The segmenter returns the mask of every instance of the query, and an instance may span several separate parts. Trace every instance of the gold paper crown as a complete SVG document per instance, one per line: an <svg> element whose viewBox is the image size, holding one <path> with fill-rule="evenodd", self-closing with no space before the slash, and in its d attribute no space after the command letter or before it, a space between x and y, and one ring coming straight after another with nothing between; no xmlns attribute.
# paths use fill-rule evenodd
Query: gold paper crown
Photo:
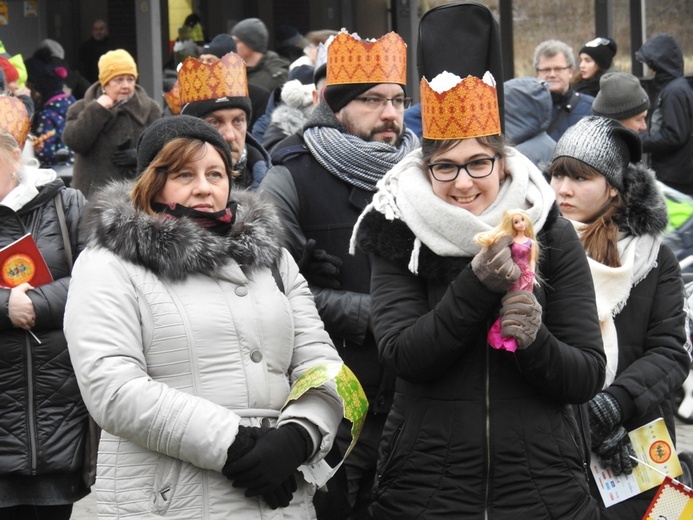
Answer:
<svg viewBox="0 0 693 520"><path fill-rule="evenodd" d="M420 87L423 138L438 140L449 139L464 139L501 134L501 128L497 93L496 88L473 76L468 76L453 87L441 93L436 92L425 78L421 78Z"/></svg>
<svg viewBox="0 0 693 520"><path fill-rule="evenodd" d="M372 42L362 40L355 37L343 30L336 35L328 47L327 56L327 85L369 83L389 83L406 84L406 43L398 34L391 32Z"/></svg>
<svg viewBox="0 0 693 520"><path fill-rule="evenodd" d="M163 93L163 96L173 116L174 115L179 115L181 111L180 88L179 83L180 82L176 81L171 89L167 92Z"/></svg>
<svg viewBox="0 0 693 520"><path fill-rule="evenodd" d="M24 147L30 128L30 120L25 105L20 99L10 96L1 95L0 98L0 127L10 133L17 140L20 150Z"/></svg>
<svg viewBox="0 0 693 520"><path fill-rule="evenodd" d="M234 53L228 53L219 60L210 65L191 57L185 59L178 73L178 81L180 85L180 100L181 106L191 102L219 99L223 97L249 97L247 83L245 62L240 56Z"/></svg>

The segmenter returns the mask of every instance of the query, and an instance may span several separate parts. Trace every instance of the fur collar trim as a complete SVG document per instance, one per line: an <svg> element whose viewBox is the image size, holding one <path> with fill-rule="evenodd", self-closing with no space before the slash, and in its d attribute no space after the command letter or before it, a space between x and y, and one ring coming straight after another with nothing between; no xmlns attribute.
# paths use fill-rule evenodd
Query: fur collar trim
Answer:
<svg viewBox="0 0 693 520"><path fill-rule="evenodd" d="M625 206L615 220L621 230L635 236L648 235L660 235L665 231L668 221L668 216L665 199L656 182L654 172L641 163L629 164L623 179Z"/></svg>
<svg viewBox="0 0 693 520"><path fill-rule="evenodd" d="M247 191L232 191L231 198L238 202L236 220L227 236L219 236L186 219L169 219L135 210L130 201L131 183L112 183L96 194L87 206L82 224L87 234L89 246L105 248L125 260L141 266L159 276L172 281L184 280L190 275L200 273L214 276L232 257L246 273L258 267L275 265L281 254L281 224L273 205L259 194Z"/></svg>

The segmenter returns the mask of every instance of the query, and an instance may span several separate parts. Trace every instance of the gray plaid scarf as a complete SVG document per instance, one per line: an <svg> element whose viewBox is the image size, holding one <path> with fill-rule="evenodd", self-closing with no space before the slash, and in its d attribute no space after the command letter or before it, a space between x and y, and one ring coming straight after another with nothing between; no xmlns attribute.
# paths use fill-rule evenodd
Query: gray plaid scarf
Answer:
<svg viewBox="0 0 693 520"><path fill-rule="evenodd" d="M340 125L335 117L336 126L311 126L306 128L304 132L304 140L311 153L326 170L344 181L367 191L375 191L377 182L396 164L410 152L418 146L418 139L414 133L407 129L403 133L399 146L377 141L365 141L359 137L346 133L339 129Z"/></svg>

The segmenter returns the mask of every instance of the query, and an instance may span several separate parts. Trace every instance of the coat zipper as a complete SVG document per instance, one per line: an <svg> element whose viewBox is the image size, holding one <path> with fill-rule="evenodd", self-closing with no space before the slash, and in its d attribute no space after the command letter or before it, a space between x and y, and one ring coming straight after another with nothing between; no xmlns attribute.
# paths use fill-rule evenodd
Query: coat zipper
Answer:
<svg viewBox="0 0 693 520"><path fill-rule="evenodd" d="M33 365L34 359L30 334L25 331L26 361L27 387L27 419L29 436L31 467L31 474L35 475L37 471L37 434L34 397L34 369ZM39 221L40 214L33 222L31 234L35 239Z"/></svg>
<svg viewBox="0 0 693 520"><path fill-rule="evenodd" d="M486 364L485 362L485 387L486 393L485 397L486 413L486 467L487 473L485 485L484 518L488 520L489 516L488 504L489 498L489 486L491 467L490 427L490 371L489 367L490 359L489 353L490 351L487 344L485 351Z"/></svg>
<svg viewBox="0 0 693 520"><path fill-rule="evenodd" d="M35 476L37 468L37 448L36 435L35 412L34 401L33 380L34 376L33 365L33 354L31 344L31 340L28 333L25 333L26 359L27 389L27 419L29 435L31 466L31 474Z"/></svg>

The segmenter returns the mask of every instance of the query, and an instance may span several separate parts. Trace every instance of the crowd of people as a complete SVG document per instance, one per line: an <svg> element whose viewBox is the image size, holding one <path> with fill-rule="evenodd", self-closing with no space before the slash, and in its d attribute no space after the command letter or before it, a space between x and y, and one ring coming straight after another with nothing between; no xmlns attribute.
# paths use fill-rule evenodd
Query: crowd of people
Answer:
<svg viewBox="0 0 693 520"><path fill-rule="evenodd" d="M609 508L590 469L595 461L614 478L632 473L639 463L628 433L661 417L674 443L676 435L671 398L689 374L691 359L683 284L677 257L663 241L669 218L660 183L693 197L693 91L685 80L681 47L668 33L652 37L634 55L653 72L657 95L651 99L638 78L615 68L616 41L600 36L581 46L577 62L571 46L555 38L538 43L533 55L534 77L494 78L501 65L491 51L440 66L424 62L445 49L445 34L421 34L420 64L407 63L406 42L394 31L370 41L347 31L318 30L303 35L291 26L279 26L272 51L268 27L258 18L241 19L228 32L207 38L197 16L186 19L163 107L138 84L138 66L129 51L112 46L105 21L96 20L73 68L58 41L46 40L21 64L0 44L0 332L0 428L0 518L69 520L75 503L93 491L99 518L282 518L336 520L415 518L561 519L642 518L655 494L654 488ZM428 18L472 20L481 26L468 43L498 48L498 26L487 8L475 3L435 7ZM419 69L418 104L412 105L406 68ZM62 164L74 165L69 187L54 171ZM9 262L21 262L27 277L8 274ZM42 268L50 281L33 285L31 275Z"/></svg>

